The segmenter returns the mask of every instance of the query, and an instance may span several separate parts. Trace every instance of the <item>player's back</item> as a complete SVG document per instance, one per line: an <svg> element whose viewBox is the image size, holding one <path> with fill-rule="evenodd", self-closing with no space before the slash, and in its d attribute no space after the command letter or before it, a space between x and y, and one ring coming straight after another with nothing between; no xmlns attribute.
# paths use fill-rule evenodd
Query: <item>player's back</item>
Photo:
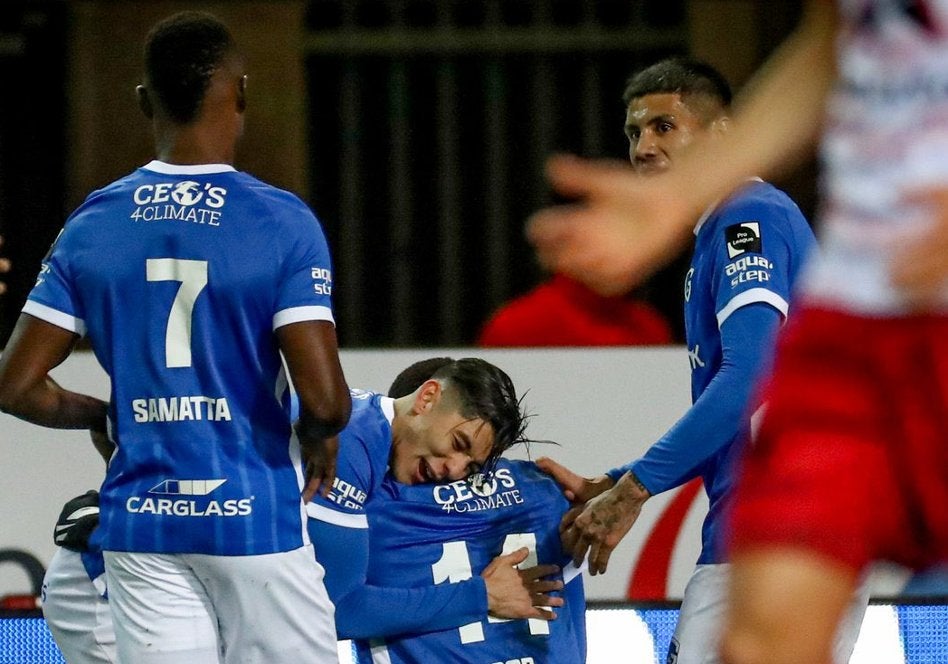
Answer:
<svg viewBox="0 0 948 664"><path fill-rule="evenodd" d="M465 481L436 485L400 485L387 477L378 496L368 503L370 542L369 583L413 587L464 580L480 573L496 555L527 546L532 552L524 566L540 563L565 565L568 561L561 549L558 526L568 504L556 484L529 462L500 460L490 480L480 485ZM501 662L571 664L585 661L585 603L581 575L567 571L566 605L555 622L535 620L502 621L491 619L444 631L357 644L360 662L384 661L399 664L438 662ZM394 612L407 607L391 607Z"/></svg>
<svg viewBox="0 0 948 664"><path fill-rule="evenodd" d="M102 520L106 530L104 548L113 550L255 554L294 549L303 544L298 472L292 461L290 422L285 410L286 382L273 329L291 320L332 320L329 296L329 256L315 217L297 198L223 165L177 166L154 162L90 196L67 222L40 275L41 284L31 296L32 306L45 306L70 315L86 328L95 353L112 380L110 420L119 446L102 490Z"/></svg>

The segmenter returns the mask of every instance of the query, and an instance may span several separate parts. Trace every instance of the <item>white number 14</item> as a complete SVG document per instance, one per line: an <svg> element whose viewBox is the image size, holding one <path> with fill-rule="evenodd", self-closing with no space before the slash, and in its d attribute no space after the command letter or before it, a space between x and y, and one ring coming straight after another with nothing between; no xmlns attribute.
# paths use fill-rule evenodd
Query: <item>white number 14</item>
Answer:
<svg viewBox="0 0 948 664"><path fill-rule="evenodd" d="M467 580L472 577L471 563L466 543L462 541L456 541L442 544L443 555L432 567L433 582L437 585L446 581L453 583ZM536 537L534 533L516 533L507 535L503 543L502 556L524 547L528 548L530 554L517 568L531 567L537 564ZM459 627L460 643L465 644L485 641L483 622L476 622ZM530 635L549 635L549 625L547 621L536 619L528 619ZM488 617L489 622L498 623L508 621L500 618Z"/></svg>

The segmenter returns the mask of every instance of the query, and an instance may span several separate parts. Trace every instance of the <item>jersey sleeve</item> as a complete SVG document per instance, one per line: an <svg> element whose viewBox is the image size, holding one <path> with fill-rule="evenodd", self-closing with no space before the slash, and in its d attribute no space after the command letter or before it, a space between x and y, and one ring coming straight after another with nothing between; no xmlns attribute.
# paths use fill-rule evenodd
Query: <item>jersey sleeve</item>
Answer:
<svg viewBox="0 0 948 664"><path fill-rule="evenodd" d="M288 250L280 283L278 288L273 325L274 329L290 323L312 320L334 322L331 300L332 286L332 268L329 250L322 228L313 214L302 202L296 201L295 205L290 207L290 213L297 217L285 226L292 237L286 239Z"/></svg>
<svg viewBox="0 0 948 664"><path fill-rule="evenodd" d="M347 427L340 435L336 474L332 488L326 497L319 492L306 507L308 516L313 519L349 528L368 529L368 524L365 512L365 503L372 490L374 469L371 459L370 442L355 433L357 427Z"/></svg>
<svg viewBox="0 0 948 664"><path fill-rule="evenodd" d="M410 588L388 587L366 585L369 549L368 530L346 527L310 518L308 528L319 561L325 569L326 588L335 606L336 627L339 638L379 638L407 634L416 634L453 628L483 619L487 612L487 595L485 582L478 575L464 582Z"/></svg>
<svg viewBox="0 0 948 664"><path fill-rule="evenodd" d="M721 329L723 356L721 367L699 398L680 420L639 459L625 466L607 472L614 482L631 470L653 495L675 488L699 475L704 463L734 441L748 409L756 377L768 369L773 340L780 323L780 316L774 308L760 302L741 308L726 320Z"/></svg>
<svg viewBox="0 0 948 664"><path fill-rule="evenodd" d="M713 230L716 234L714 241L714 260L711 289L719 329L736 310L753 303L764 303L776 309L785 318L789 310L791 264L793 260L793 236L788 215L792 211L781 205L750 199L727 208Z"/></svg>
<svg viewBox="0 0 948 664"><path fill-rule="evenodd" d="M23 312L81 336L85 334L86 329L84 312L74 284L69 259L78 229L67 222L42 262L36 282L23 308Z"/></svg>

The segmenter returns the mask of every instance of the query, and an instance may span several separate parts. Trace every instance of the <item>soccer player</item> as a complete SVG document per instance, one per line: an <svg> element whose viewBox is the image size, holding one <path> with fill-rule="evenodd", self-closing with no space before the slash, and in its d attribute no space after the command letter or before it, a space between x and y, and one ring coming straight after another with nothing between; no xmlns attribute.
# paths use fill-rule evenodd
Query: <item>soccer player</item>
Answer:
<svg viewBox="0 0 948 664"><path fill-rule="evenodd" d="M458 481L492 468L503 451L523 440L525 421L511 379L497 367L477 358L463 358L441 366L413 392L396 399L369 392L353 391L353 418L341 434L336 481L328 496L316 496L308 506L310 535L315 544L317 557L327 571L326 584L336 608L336 623L340 638L366 638L453 628L487 618L487 614L505 618L551 620L555 615L538 607L563 605L562 599L545 593L561 589L562 581L544 579L559 569L553 565L539 565L518 573L515 567L527 559L530 551L522 546L496 558L480 575L455 584L402 587L367 584L370 528L367 516L378 499L386 473L403 485Z"/></svg>
<svg viewBox="0 0 948 664"><path fill-rule="evenodd" d="M185 12L159 22L145 44L145 83L138 88L140 106L154 129L157 159L92 195L72 214L49 254L0 363L0 409L50 428L87 428L100 438L108 431L115 446L101 491L100 539L120 660L132 662L329 662L337 660L332 608L306 532L303 496L332 481L337 433L348 420L351 403L339 361L330 298L332 275L327 245L315 217L299 199L232 168L236 146L243 129L247 87L243 61L227 28L210 14ZM48 375L84 333L112 382L109 404L58 386ZM301 399L300 417L294 431L287 410L289 395L280 350ZM300 458L306 455L308 477L301 471Z"/></svg>
<svg viewBox="0 0 948 664"><path fill-rule="evenodd" d="M422 587L432 584L464 582L487 567L494 556L526 546L531 552L524 564L535 564L537 560L567 563L559 541L558 525L568 506L557 485L531 463L499 459L491 476L436 485L405 485L388 474L367 512L369 524L370 556L367 579L370 584ZM585 602L581 574L569 565L564 573L567 620L554 621L478 619L453 629L381 639L363 640L356 643L360 662L384 660L396 663L443 661L527 661L572 664L585 661ZM454 361L449 358L432 358L412 365L398 375L387 394L394 397L410 395L439 368Z"/></svg>
<svg viewBox="0 0 948 664"><path fill-rule="evenodd" d="M555 185L583 200L571 210L547 211L536 216L530 231L545 260L566 273L589 268L589 280L606 287L640 277L674 250L693 212L731 190L750 173L775 173L821 135L824 166L823 248L801 281L800 307L780 340L757 443L749 451L736 489L731 539L733 562L730 611L722 648L732 664L827 662L834 632L861 570L873 559L887 559L920 569L948 558L946 415L948 411L948 362L944 342L948 329L948 97L948 3L943 0L840 2L809 0L800 27L762 72L735 118L728 140L698 146L663 180L644 183L605 166L568 161L550 165Z"/></svg>
<svg viewBox="0 0 948 664"><path fill-rule="evenodd" d="M692 408L638 459L587 483L553 463L543 462L587 503L581 514L571 513L563 539L580 562L589 550L591 573L605 572L612 549L633 525L647 499L701 476L710 501L702 530L702 550L685 592L667 662L694 664L717 661L715 648L726 606L726 583L729 570L722 547L723 511L732 489L734 460L750 430L750 415L757 403L752 393L758 378L769 371L775 333L790 311L791 292L802 266L815 244L812 232L796 205L785 194L759 179L748 179L732 194L707 209L694 226L695 248L684 286L684 306L688 354L692 372ZM631 77L624 94L630 160L637 175L650 177L674 170L688 146L697 138L721 136L729 130L731 91L723 76L706 64L684 59L669 59L651 66ZM858 635L862 613L841 636L837 662L847 662Z"/></svg>

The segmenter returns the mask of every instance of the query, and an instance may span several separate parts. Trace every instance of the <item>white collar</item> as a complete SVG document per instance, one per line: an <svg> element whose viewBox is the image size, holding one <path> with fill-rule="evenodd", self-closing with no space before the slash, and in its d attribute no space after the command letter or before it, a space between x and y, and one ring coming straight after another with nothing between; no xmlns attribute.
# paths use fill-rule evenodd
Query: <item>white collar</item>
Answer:
<svg viewBox="0 0 948 664"><path fill-rule="evenodd" d="M380 406L384 415L391 426L395 415L394 402L393 398L382 396L380 399Z"/></svg>
<svg viewBox="0 0 948 664"><path fill-rule="evenodd" d="M201 164L189 165L171 164L157 160L153 160L141 168L159 173L166 174L192 175L209 174L228 172L236 172L235 168L228 164Z"/></svg>

